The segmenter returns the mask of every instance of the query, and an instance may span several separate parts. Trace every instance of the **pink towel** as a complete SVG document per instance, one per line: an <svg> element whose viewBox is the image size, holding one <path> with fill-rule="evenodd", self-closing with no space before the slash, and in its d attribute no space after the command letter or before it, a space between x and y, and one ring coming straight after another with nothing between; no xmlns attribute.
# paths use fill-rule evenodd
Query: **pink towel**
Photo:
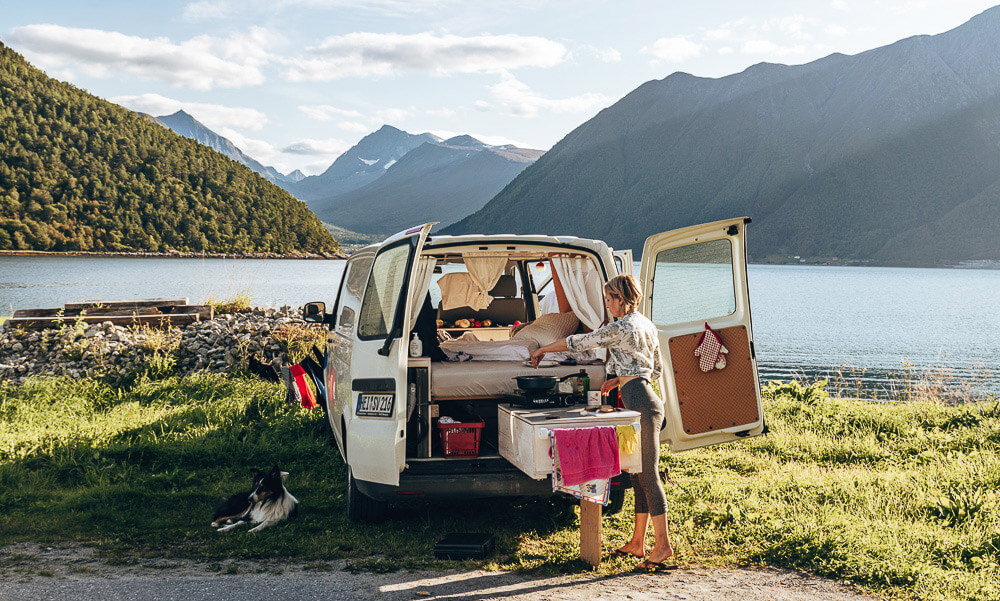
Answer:
<svg viewBox="0 0 1000 601"><path fill-rule="evenodd" d="M553 429L563 482L567 487L594 480L608 479L620 474L619 449L616 428L607 426L585 428Z"/></svg>

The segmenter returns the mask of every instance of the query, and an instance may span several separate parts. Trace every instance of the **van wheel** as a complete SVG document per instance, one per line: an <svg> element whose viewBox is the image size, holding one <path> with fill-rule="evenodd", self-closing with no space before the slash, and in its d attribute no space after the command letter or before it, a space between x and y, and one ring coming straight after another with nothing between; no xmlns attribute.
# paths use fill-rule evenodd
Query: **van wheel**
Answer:
<svg viewBox="0 0 1000 601"><path fill-rule="evenodd" d="M378 522L384 519L387 507L387 503L370 498L363 494L358 488L355 480L352 474L352 470L348 466L347 473L347 511L348 517L351 521L365 523Z"/></svg>

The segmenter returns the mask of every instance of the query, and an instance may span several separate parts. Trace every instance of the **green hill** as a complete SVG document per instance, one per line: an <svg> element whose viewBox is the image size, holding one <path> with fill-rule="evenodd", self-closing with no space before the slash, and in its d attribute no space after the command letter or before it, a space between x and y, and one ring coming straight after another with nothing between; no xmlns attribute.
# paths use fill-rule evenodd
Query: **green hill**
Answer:
<svg viewBox="0 0 1000 601"><path fill-rule="evenodd" d="M59 251L104 251L311 252L336 251L339 245L306 206L244 166L124 108L49 77L0 42L0 249Z"/></svg>
<svg viewBox="0 0 1000 601"><path fill-rule="evenodd" d="M530 233L567 234L604 239L617 248L640 249L651 233L746 214L754 218L749 244L754 261L784 261L791 255L896 265L932 265L1000 258L1000 239L992 230L1000 219L1000 44L1000 7L990 9L956 29L934 36L918 36L853 56L835 54L799 67L759 63L738 74L712 80L681 73L644 84L569 134L476 213L445 229L443 233Z"/></svg>

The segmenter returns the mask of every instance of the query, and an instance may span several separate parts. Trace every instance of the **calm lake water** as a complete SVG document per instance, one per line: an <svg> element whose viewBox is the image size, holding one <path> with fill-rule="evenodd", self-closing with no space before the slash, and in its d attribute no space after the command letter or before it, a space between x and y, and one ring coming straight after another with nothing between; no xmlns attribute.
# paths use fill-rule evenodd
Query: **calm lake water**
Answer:
<svg viewBox="0 0 1000 601"><path fill-rule="evenodd" d="M1000 293L1000 270L785 266L751 265L749 273L754 332L762 379L821 376L837 371L882 395L907 364L911 373L943 378L948 384L970 387L977 396L1000 391L1000 314L995 309ZM186 296L194 303L248 293L258 305L299 305L316 299L332 303L344 265L343 261L281 260L0 257L0 314L9 316L14 309L52 307L79 300L108 300Z"/></svg>

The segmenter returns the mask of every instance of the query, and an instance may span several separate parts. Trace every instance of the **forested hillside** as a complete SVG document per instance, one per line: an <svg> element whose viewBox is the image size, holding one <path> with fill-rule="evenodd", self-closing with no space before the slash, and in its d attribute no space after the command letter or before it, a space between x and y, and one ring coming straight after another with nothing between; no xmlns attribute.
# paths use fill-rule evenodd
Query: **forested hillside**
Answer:
<svg viewBox="0 0 1000 601"><path fill-rule="evenodd" d="M245 167L192 140L184 138L124 108L91 95L71 85L50 78L0 42L0 249L63 251L109 251L316 252L337 250L338 244L305 205Z"/></svg>

